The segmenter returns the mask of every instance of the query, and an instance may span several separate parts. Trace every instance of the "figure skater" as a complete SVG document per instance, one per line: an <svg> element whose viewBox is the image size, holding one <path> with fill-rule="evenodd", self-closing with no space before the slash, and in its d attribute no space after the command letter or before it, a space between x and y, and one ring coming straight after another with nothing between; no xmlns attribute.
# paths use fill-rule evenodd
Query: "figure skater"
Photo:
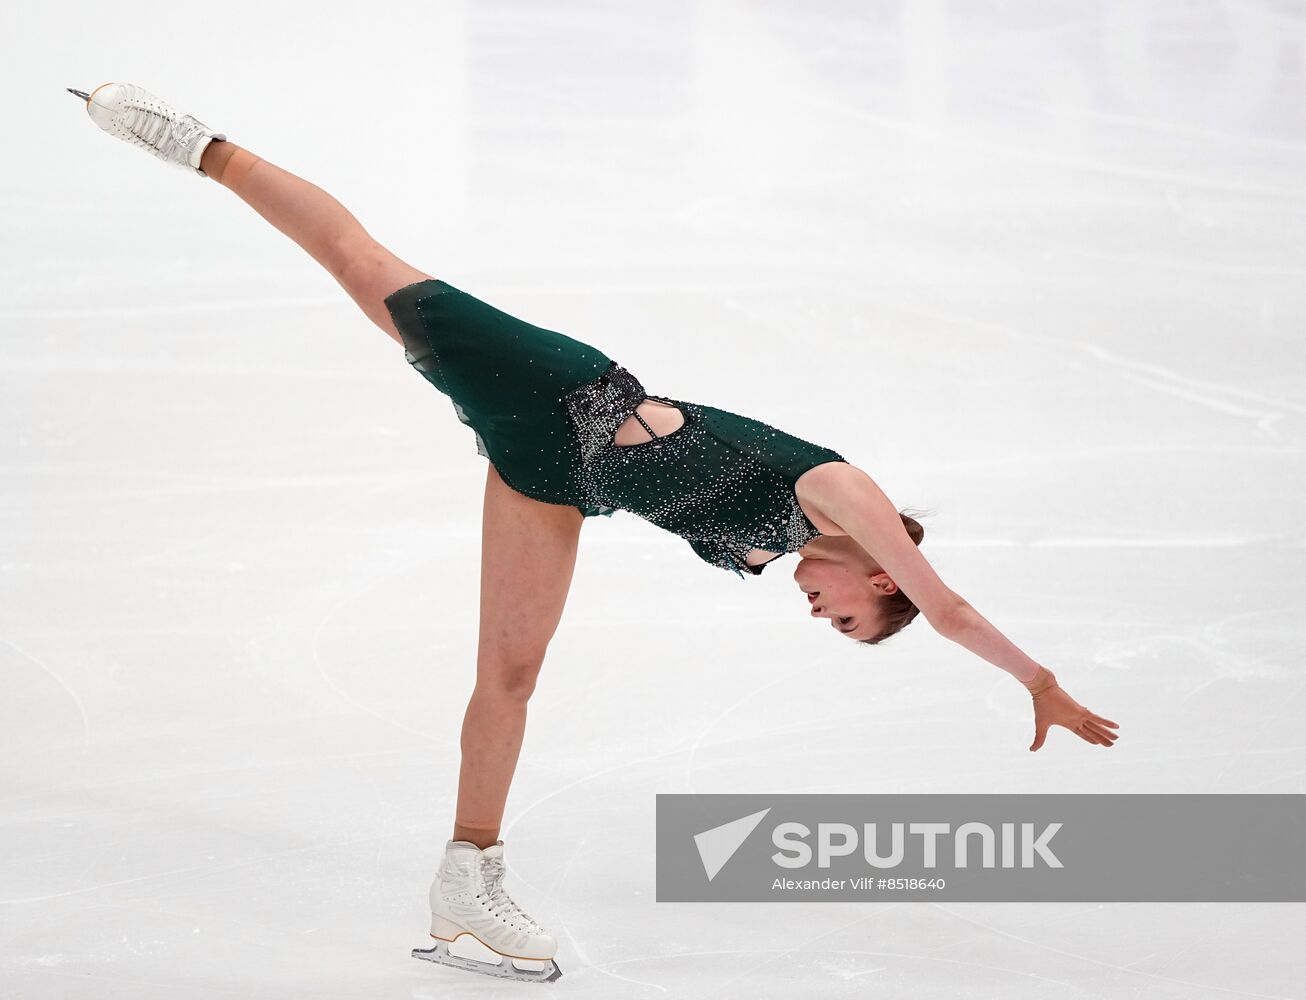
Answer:
<svg viewBox="0 0 1306 1000"><path fill-rule="evenodd" d="M836 452L753 419L696 402L647 394L637 376L588 343L526 323L402 261L373 239L350 212L325 191L252 153L138 86L110 82L89 93L73 90L99 127L163 160L226 186L327 269L373 323L405 349L405 361L450 399L488 464L483 506L479 632L475 687L464 716L455 824L429 895L435 947L413 955L448 965L525 981L556 980L556 941L506 893L500 824L523 737L527 703L561 614L572 577L580 529L586 518L626 510L684 538L702 561L740 575L757 575L779 555L798 553L793 579L816 617L856 643L877 645L922 614L933 629L1020 680L1032 694L1035 751L1051 726L1065 727L1090 744L1112 747L1118 724L1086 709L1061 689L1053 673L1030 658L940 579L918 549L924 531L915 519L896 510L871 477ZM498 954L497 963L450 955L448 944L467 934Z"/></svg>

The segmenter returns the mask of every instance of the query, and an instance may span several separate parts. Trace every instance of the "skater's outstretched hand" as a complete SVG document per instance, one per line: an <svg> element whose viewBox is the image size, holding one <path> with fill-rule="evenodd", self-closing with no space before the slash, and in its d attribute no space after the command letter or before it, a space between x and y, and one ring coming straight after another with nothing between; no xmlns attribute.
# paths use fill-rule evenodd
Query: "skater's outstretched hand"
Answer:
<svg viewBox="0 0 1306 1000"><path fill-rule="evenodd" d="M1044 744L1049 727L1059 725L1071 730L1088 742L1111 747L1119 734L1109 731L1119 727L1117 723L1091 712L1068 695L1057 683L1055 674L1041 666L1034 678L1026 684L1032 698L1035 718L1035 738L1028 750L1036 751Z"/></svg>

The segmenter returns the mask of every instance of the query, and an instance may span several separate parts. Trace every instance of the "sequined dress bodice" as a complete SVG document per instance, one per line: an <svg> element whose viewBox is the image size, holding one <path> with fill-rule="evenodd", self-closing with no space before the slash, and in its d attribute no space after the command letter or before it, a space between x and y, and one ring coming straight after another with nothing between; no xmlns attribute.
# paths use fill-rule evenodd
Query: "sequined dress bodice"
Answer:
<svg viewBox="0 0 1306 1000"><path fill-rule="evenodd" d="M637 378L614 361L603 375L569 393L564 401L581 446L580 484L595 514L624 509L686 539L697 555L705 561L738 574L758 575L769 562L750 566L744 559L753 548L779 553L792 553L820 534L798 504L793 485L804 472L818 464L846 460L836 452L804 440L754 419L704 404L646 394ZM669 433L638 444L615 444L616 430L646 397L676 406L684 416L684 425Z"/></svg>

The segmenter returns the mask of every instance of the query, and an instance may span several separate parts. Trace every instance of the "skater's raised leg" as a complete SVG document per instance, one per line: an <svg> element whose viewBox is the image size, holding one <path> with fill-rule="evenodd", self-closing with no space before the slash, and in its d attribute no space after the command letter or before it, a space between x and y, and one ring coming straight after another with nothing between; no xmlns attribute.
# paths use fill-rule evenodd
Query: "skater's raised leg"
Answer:
<svg viewBox="0 0 1306 1000"><path fill-rule="evenodd" d="M431 277L401 260L369 235L354 215L325 190L229 141L212 141L201 157L201 168L210 177L231 190L280 231L293 240L330 273L374 323L398 343L404 343L384 305L385 297L400 287Z"/></svg>
<svg viewBox="0 0 1306 1000"><path fill-rule="evenodd" d="M301 246L333 276L373 322L399 344L404 343L384 304L385 297L400 287L432 277L402 261L372 238L348 210L324 190L244 149L189 114L184 114L144 88L132 84L108 83L87 92L66 88L85 102L89 117L104 131L171 164L202 176L210 176L238 195L270 223Z"/></svg>

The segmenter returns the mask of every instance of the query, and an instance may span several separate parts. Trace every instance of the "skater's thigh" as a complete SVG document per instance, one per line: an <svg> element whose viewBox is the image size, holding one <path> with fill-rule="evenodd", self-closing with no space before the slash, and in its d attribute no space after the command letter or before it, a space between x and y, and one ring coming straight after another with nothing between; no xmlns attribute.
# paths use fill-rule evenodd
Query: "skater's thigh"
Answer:
<svg viewBox="0 0 1306 1000"><path fill-rule="evenodd" d="M576 507L533 500L509 488L492 464L488 466L483 510L478 661L478 678L530 688L559 623L573 575L584 517Z"/></svg>

